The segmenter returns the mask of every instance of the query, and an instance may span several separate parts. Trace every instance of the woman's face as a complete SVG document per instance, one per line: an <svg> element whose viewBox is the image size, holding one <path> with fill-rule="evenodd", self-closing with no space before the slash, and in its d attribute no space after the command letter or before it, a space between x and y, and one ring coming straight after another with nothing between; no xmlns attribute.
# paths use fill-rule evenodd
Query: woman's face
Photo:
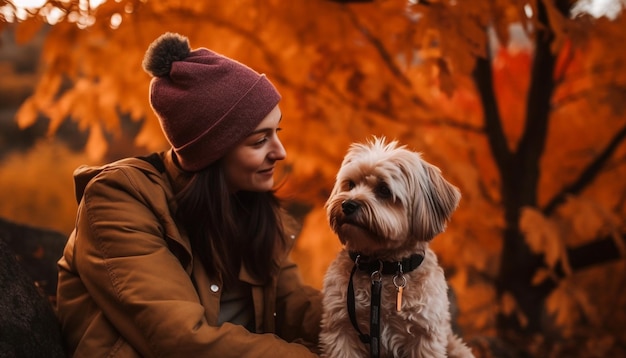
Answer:
<svg viewBox="0 0 626 358"><path fill-rule="evenodd" d="M282 116L280 109L277 105L260 123L252 133L224 157L223 166L230 192L247 191L262 192L272 190L274 183L273 175L276 161L285 159L286 153L284 148L278 137L279 126Z"/></svg>

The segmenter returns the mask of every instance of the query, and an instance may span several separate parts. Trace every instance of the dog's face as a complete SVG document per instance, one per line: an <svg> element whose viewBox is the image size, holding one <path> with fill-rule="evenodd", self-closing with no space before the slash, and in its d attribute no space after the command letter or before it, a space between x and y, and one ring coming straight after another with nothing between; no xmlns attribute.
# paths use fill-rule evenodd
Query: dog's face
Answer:
<svg viewBox="0 0 626 358"><path fill-rule="evenodd" d="M348 250L368 255L383 252L391 253L403 250L411 250L419 241L428 241L444 230L448 219L456 208L460 199L460 193L458 189L446 181L438 168L422 160L420 154L409 150L395 142L386 143L384 138L375 138L366 144L356 143L350 147L339 170L334 187L326 204L327 214L331 227Z"/></svg>

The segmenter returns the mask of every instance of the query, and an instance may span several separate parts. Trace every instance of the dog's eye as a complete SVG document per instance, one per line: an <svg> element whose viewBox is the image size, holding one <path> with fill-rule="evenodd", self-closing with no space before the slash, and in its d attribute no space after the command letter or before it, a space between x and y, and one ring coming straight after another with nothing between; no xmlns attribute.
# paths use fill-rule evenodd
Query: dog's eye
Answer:
<svg viewBox="0 0 626 358"><path fill-rule="evenodd" d="M382 184L378 186L376 190L377 194L382 198L387 198L391 197L392 194L391 191L387 185L383 184Z"/></svg>
<svg viewBox="0 0 626 358"><path fill-rule="evenodd" d="M353 189L356 185L352 180L350 180L347 182L347 186L349 190Z"/></svg>

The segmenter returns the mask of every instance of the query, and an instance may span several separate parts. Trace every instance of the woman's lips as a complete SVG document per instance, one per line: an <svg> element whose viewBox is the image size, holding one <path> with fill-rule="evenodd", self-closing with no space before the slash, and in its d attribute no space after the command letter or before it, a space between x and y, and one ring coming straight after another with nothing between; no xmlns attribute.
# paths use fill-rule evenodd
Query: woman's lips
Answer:
<svg viewBox="0 0 626 358"><path fill-rule="evenodd" d="M274 167L270 167L272 168L265 169L258 171L259 174L264 175L273 175L274 171Z"/></svg>

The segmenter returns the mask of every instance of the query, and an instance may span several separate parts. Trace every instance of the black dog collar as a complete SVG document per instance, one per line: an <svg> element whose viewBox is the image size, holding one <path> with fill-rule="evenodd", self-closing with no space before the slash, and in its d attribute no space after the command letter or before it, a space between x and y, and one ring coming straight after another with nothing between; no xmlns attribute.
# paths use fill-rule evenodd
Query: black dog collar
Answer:
<svg viewBox="0 0 626 358"><path fill-rule="evenodd" d="M424 259L424 255L420 254L414 254L399 261L387 261L373 260L367 256L362 255L356 252L349 252L350 257L355 263L359 270L368 272L370 274L377 271L384 275L388 275L397 274L398 272L407 273L416 269L420 266Z"/></svg>

